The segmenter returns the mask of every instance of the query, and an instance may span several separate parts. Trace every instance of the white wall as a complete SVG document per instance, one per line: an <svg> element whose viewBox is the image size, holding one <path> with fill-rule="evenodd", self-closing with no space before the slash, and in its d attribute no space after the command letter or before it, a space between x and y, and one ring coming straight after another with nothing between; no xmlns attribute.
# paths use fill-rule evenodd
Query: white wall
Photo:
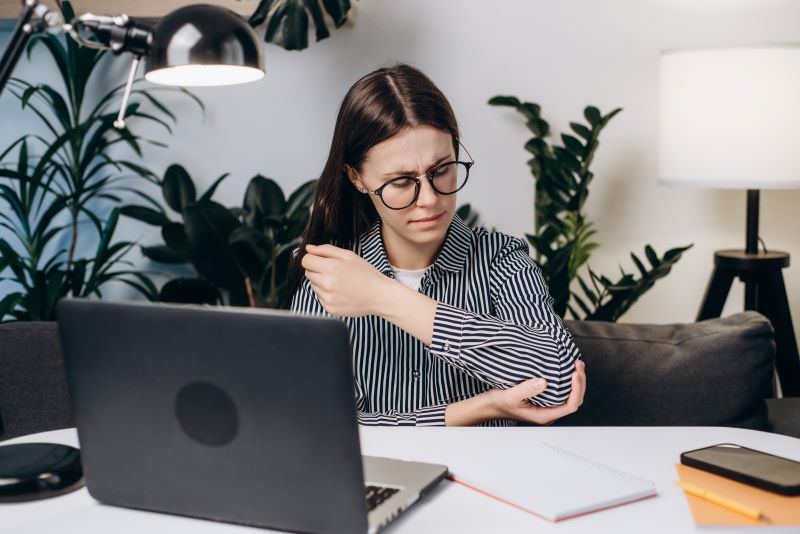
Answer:
<svg viewBox="0 0 800 534"><path fill-rule="evenodd" d="M209 108L204 122L193 106L177 99L173 107L184 111L168 150L149 150L147 164L160 173L170 162L180 162L204 185L226 171L233 174L216 196L228 205L239 204L246 183L256 172L272 177L288 190L319 173L326 157L338 104L349 86L361 75L386 62L402 60L424 69L450 98L462 126L464 141L477 162L471 182L458 201L473 203L487 225L519 236L532 229L532 180L525 162L528 154L521 148L529 135L519 114L508 109L490 107L485 102L495 94L511 94L542 104L543 115L557 132L565 130L569 121L581 118L584 105L593 104L606 112L617 106L626 108L604 131L593 169L596 174L586 208L596 226L601 247L591 259L592 268L615 277L618 262L632 270L627 254L650 243L661 253L673 245L695 244L666 279L661 281L624 317L624 321L671 322L693 321L702 298L716 249L744 246L745 192L664 187L656 184L657 74L659 50L677 47L800 41L800 2L789 0L597 0L525 1L406 0L402 2L362 0L356 2L353 25L332 32L332 37L301 52L289 52L266 44L267 78L249 86L195 90ZM788 251L796 263L784 272L796 328L800 334L800 235L798 231L800 191L763 191L761 233L768 247ZM6 94L0 101L0 147L32 123L31 117L17 113L17 102ZM43 62L19 66L18 75L48 78L50 66ZM151 243L159 239L150 229L129 223L125 233ZM737 281L724 313L742 310L742 287ZM108 80L122 81L124 64Z"/></svg>

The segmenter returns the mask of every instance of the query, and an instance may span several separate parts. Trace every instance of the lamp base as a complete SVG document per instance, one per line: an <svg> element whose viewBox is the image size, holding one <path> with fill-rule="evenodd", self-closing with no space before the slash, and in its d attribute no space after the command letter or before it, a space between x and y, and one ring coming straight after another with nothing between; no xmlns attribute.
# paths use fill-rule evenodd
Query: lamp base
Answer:
<svg viewBox="0 0 800 534"><path fill-rule="evenodd" d="M71 446L47 443L25 443L21 444L0 445L0 503L29 501L53 497L74 491L85 485L79 450Z"/></svg>
<svg viewBox="0 0 800 534"><path fill-rule="evenodd" d="M800 357L792 323L788 300L781 270L789 266L790 258L788 253L779 251L748 253L742 250L721 250L715 252L714 261L715 266L697 319L699 321L720 316L734 278L739 277L745 284L745 310L755 310L766 316L771 322L775 331L776 351L776 369L783 395L787 397L800 397Z"/></svg>

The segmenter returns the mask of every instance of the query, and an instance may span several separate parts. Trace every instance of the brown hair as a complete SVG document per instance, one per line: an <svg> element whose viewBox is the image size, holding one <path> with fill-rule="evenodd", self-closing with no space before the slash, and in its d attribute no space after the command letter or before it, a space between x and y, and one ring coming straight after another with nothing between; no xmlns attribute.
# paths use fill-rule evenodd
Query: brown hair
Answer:
<svg viewBox="0 0 800 534"><path fill-rule="evenodd" d="M289 269L283 306L287 308L304 275L301 262L307 244L333 243L340 247L353 248L359 235L377 219L378 215L369 197L357 191L346 175L345 164L359 172L369 149L410 127L426 125L451 133L455 155L458 155L458 127L452 108L444 95L423 72L406 64L397 64L373 71L360 79L349 89L339 109L328 159L316 185L312 211L298 253L294 256Z"/></svg>

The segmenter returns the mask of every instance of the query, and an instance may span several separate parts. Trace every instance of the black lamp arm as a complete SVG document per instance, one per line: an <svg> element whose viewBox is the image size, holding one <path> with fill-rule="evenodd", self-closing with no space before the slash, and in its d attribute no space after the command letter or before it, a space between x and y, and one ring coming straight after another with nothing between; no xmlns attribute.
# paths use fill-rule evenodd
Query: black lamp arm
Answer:
<svg viewBox="0 0 800 534"><path fill-rule="evenodd" d="M66 26L72 38L81 45L94 48L109 49L115 54L123 52L130 52L139 57L146 55L150 48L153 36L152 31L136 22L125 14L114 16L101 16L88 13L78 17ZM96 40L86 39L80 34L80 30L85 28L90 31Z"/></svg>
<svg viewBox="0 0 800 534"><path fill-rule="evenodd" d="M0 60L0 96L14 68L31 37L35 34L46 30L52 27L57 27L61 25L61 19L60 14L51 11L37 0L23 0L22 12L12 32L10 39ZM34 20L34 14L38 17Z"/></svg>
<svg viewBox="0 0 800 534"><path fill-rule="evenodd" d="M38 0L22 0L22 12L13 30L8 44L0 60L0 96L10 76L31 37L36 34L47 30L60 31L67 31L74 40L84 46L103 49L110 49L113 53L130 52L139 57L146 55L150 47L153 36L149 28L141 25L126 15L113 16L101 16L90 14L84 14L65 24L60 13L50 10ZM96 40L89 39L79 34L82 29L89 30Z"/></svg>

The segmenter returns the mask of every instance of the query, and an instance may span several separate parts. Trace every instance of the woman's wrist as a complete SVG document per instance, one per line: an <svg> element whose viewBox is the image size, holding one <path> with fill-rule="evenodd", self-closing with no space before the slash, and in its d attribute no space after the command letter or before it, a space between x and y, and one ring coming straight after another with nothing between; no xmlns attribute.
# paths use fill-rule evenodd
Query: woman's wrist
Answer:
<svg viewBox="0 0 800 534"><path fill-rule="evenodd" d="M430 346L432 342L433 326L437 303L434 299L413 290L403 285L396 280L387 277L375 293L377 297L371 305L372 314L379 316L402 329L418 339L426 346Z"/></svg>
<svg viewBox="0 0 800 534"><path fill-rule="evenodd" d="M499 418L499 413L494 402L493 389L461 401L450 404L446 407L445 414L445 426L470 426L485 422L490 420Z"/></svg>
<svg viewBox="0 0 800 534"><path fill-rule="evenodd" d="M396 303L398 293L396 292L404 286L397 287L399 284L393 279L387 276L381 275L379 284L376 290L370 292L372 297L371 314L381 317L386 320L390 320L390 316L395 312L393 307Z"/></svg>

